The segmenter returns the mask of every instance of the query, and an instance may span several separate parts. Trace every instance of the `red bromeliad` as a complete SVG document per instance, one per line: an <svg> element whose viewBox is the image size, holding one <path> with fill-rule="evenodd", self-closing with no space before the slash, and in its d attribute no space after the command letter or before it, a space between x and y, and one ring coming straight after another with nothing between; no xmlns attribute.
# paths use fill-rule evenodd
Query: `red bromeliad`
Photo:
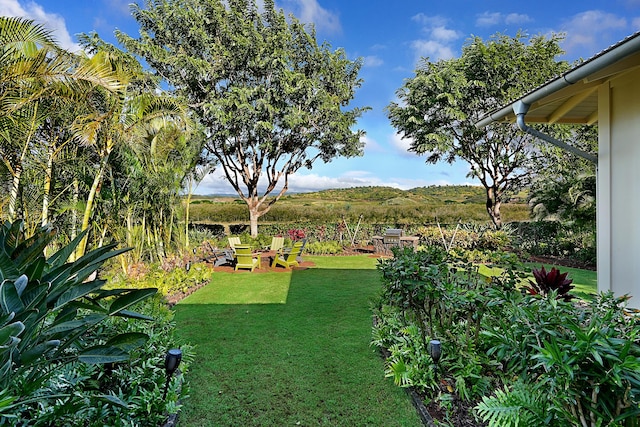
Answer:
<svg viewBox="0 0 640 427"><path fill-rule="evenodd" d="M571 285L572 279L567 279L568 272L562 273L554 267L548 272L545 269L543 265L541 268L532 270L536 282L529 280L531 286L527 289L530 294L535 295L541 294L541 295L546 296L553 291L557 291L557 298L569 301L575 297L568 292L575 287Z"/></svg>

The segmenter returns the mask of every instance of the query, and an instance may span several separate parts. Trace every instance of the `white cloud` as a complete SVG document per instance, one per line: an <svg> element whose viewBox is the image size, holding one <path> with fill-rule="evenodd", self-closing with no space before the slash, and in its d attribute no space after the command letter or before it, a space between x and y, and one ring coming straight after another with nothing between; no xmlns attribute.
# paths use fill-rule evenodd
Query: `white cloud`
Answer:
<svg viewBox="0 0 640 427"><path fill-rule="evenodd" d="M501 21L502 14L497 12L485 12L478 15L476 19L476 26L482 27L486 27L498 25Z"/></svg>
<svg viewBox="0 0 640 427"><path fill-rule="evenodd" d="M412 41L410 45L416 55L416 62L422 58L427 57L431 60L436 61L442 59L450 59L455 56L453 43L462 37L460 32L447 27L448 21L446 18L439 16L430 16L420 13L410 18L415 22L419 23L422 27L421 31L427 35L427 39L420 39Z"/></svg>
<svg viewBox="0 0 640 427"><path fill-rule="evenodd" d="M418 59L425 57L428 57L432 61L436 61L442 59L450 59L455 57L453 47L434 40L415 40L411 43L411 47L414 51Z"/></svg>
<svg viewBox="0 0 640 427"><path fill-rule="evenodd" d="M458 39L461 37L457 31L449 29L443 26L436 26L431 31L431 36L437 40L445 42L453 41Z"/></svg>
<svg viewBox="0 0 640 427"><path fill-rule="evenodd" d="M384 150L378 142L371 138L367 135L365 135L361 138L361 142L365 143L364 144L364 151L368 153L375 152L384 152Z"/></svg>
<svg viewBox="0 0 640 427"><path fill-rule="evenodd" d="M510 25L517 25L533 21L529 16L525 14L511 13L507 14L496 12L485 12L476 16L476 26L481 27L489 27L503 24Z"/></svg>
<svg viewBox="0 0 640 427"><path fill-rule="evenodd" d="M380 66L384 64L384 62L380 57L373 55L368 56L364 57L364 63L363 65L367 67L376 67Z"/></svg>
<svg viewBox="0 0 640 427"><path fill-rule="evenodd" d="M521 24L529 22L533 21L532 20L528 15L515 13L510 13L505 16L505 23L509 25L514 25Z"/></svg>
<svg viewBox="0 0 640 427"><path fill-rule="evenodd" d="M307 23L314 23L317 30L326 32L332 34L341 33L341 24L338 15L327 10L320 6L317 0L284 0L284 2L290 5L293 10L294 15L302 22Z"/></svg>
<svg viewBox="0 0 640 427"><path fill-rule="evenodd" d="M390 136L389 142L391 146L395 151L399 155L407 157L416 157L416 153L408 151L413 141L413 138L403 138L400 133L395 133Z"/></svg>
<svg viewBox="0 0 640 427"><path fill-rule="evenodd" d="M37 23L44 25L47 29L51 31L54 38L62 48L70 51L75 52L81 49L79 45L73 41L66 27L65 21L63 17L54 13L47 13L42 6L35 2L31 1L25 3L21 3L17 0L0 0L0 15L4 16L21 17L33 20Z"/></svg>
<svg viewBox="0 0 640 427"><path fill-rule="evenodd" d="M613 34L626 31L628 26L628 22L626 18L610 13L597 10L590 10L575 15L561 25L561 29L567 36L562 46L567 53L571 54L587 52L589 57L599 51L609 46L603 46L601 40L610 40Z"/></svg>

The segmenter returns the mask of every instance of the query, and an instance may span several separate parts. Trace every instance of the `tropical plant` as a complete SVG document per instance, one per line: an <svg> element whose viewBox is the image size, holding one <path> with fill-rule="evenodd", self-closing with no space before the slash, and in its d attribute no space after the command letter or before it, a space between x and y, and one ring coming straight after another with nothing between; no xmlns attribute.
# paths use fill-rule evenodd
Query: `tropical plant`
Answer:
<svg viewBox="0 0 640 427"><path fill-rule="evenodd" d="M85 93L88 88L99 87L108 92L118 90L122 85L105 61L104 55L100 54L89 57L72 54L59 48L44 27L22 18L0 17L0 112L0 157L11 180L8 195L7 219L12 220L24 216L25 207L20 202L23 177L29 158L35 156L53 158L55 151L48 150L42 139L35 136L39 127L54 108L53 100L64 101L79 100L79 94ZM34 170L49 172L49 167L39 165ZM44 203L42 216L46 216L47 207Z"/></svg>
<svg viewBox="0 0 640 427"><path fill-rule="evenodd" d="M547 297L553 292L555 296L569 302L574 296L570 294L569 291L575 287L571 285L573 279L567 279L568 272L562 273L553 266L548 273L543 265L541 268L532 270L532 274L534 275L535 281L529 280L529 285L528 292L533 295L541 295Z"/></svg>
<svg viewBox="0 0 640 427"><path fill-rule="evenodd" d="M492 396L483 396L481 401L475 408L479 417L491 427L512 427L542 425L549 426L561 426L550 413L550 404L546 391L539 385L534 385L521 381L517 381L510 387L505 386L504 389L497 389Z"/></svg>
<svg viewBox="0 0 640 427"><path fill-rule="evenodd" d="M168 131L173 140L180 141L183 137L182 133L189 133L190 122L187 118L186 107L179 99L157 91L157 81L144 71L141 64L132 56L103 41L95 33L81 36L81 42L88 51L96 54L101 53L108 59L108 63L122 83L120 92L111 94L97 88L86 95L91 101L91 109L85 114L78 117L73 126L74 136L85 145L91 146L98 160L86 200L81 226L81 230L87 229L94 213L94 207L110 166L112 154L123 145L134 149L143 146L149 157L138 160L142 167L149 171L144 176L156 178L160 168L150 160L180 151L167 149L168 138L161 139ZM193 158L198 158L200 146L195 150L189 150L190 157L188 161L175 161L177 165L187 164L177 183L172 180L154 188L176 194L179 190L179 185L194 164ZM78 247L78 255L82 255L86 249L88 241L88 234ZM173 176L164 170L159 180ZM154 241L161 247L157 229ZM156 195L156 199L161 201L165 198ZM168 162L159 161L165 166ZM139 193L143 196L147 191ZM120 199L114 194L114 199ZM162 219L162 212L158 217Z"/></svg>
<svg viewBox="0 0 640 427"><path fill-rule="evenodd" d="M362 81L357 77L362 61L349 61L343 49L332 52L328 44L318 45L314 30L309 30L293 16L287 18L283 11L276 10L274 1L238 0L146 0L144 9L140 4L133 5L133 15L140 25L140 38L136 39L116 31L117 38L131 52L141 57L181 95L186 98L204 127L207 136L206 147L211 156L218 160L226 178L249 209L251 236L258 234L258 218L267 212L288 190L289 177L302 167L309 168L319 159L326 162L338 156L349 157L362 154L362 130L351 130L365 108L345 109Z"/></svg>
<svg viewBox="0 0 640 427"><path fill-rule="evenodd" d="M113 316L142 320L152 320L151 317L130 310L131 306L157 293L155 288L102 290L105 283L94 274L105 261L127 251L110 244L89 252L74 262L66 262L84 236L83 232L72 242L47 258L43 250L56 236L51 228L43 227L33 236L25 238L22 221L12 223L6 222L0 229L0 386L4 390L0 405L0 417L13 417L47 399L71 399L73 392L51 395L46 395L47 381L65 366L76 363L99 364L122 362L129 359L129 351L143 345L148 337L140 332L104 336L94 333L101 323Z"/></svg>

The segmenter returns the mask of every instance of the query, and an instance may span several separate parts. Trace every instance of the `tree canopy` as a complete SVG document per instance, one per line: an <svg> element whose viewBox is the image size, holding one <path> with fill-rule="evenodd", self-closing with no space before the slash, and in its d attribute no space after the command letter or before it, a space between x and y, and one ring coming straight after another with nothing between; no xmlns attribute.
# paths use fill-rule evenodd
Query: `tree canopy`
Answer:
<svg viewBox="0 0 640 427"><path fill-rule="evenodd" d="M118 38L129 51L142 57L178 94L186 99L205 129L207 150L221 166L226 178L249 208L252 235L257 235L257 220L287 191L291 174L303 167L310 169L317 159L328 162L337 156L349 157L362 154L362 131L352 129L365 108L347 108L361 82L358 75L362 62L349 60L342 49L333 51L327 43L318 44L314 30L276 8L272 0L264 0L259 7L256 0L147 0L144 7L133 5L133 15L140 25L140 37L136 39L122 33L117 33Z"/></svg>
<svg viewBox="0 0 640 427"><path fill-rule="evenodd" d="M513 37L498 34L486 42L478 37L470 39L464 46L461 57L433 62L425 57L414 74L397 92L399 102L393 102L387 107L388 115L392 123L404 138L411 138L410 151L427 155L427 164L442 161L452 162L459 159L467 162L470 167L468 177L478 178L486 190L486 209L496 227L501 227L500 206L505 197L528 183L533 171L531 161L536 152L533 138L510 125L496 124L478 130L474 125L484 115L525 93L568 68L568 64L556 60L557 56L563 53L559 46L562 35L528 37L520 33Z"/></svg>

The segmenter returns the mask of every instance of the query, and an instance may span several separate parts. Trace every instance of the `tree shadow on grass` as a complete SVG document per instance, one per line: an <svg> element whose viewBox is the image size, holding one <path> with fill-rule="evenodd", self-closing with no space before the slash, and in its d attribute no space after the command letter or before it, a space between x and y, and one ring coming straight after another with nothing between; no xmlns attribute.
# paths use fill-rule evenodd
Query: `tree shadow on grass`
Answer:
<svg viewBox="0 0 640 427"><path fill-rule="evenodd" d="M187 376L192 391L181 418L181 425L270 426L295 425L315 425L350 426L357 425L418 426L420 421L405 394L384 376L383 363L377 351L370 346L372 322L370 304L381 288L376 268L356 269L312 268L294 271L288 275L277 273L234 275L228 288L244 295L242 304L220 293L198 295L205 287L175 306L178 333L181 339L195 345L197 356ZM279 290L267 297L259 290L270 286ZM256 288L255 294L251 292L250 285ZM252 279L242 284L245 277Z"/></svg>

